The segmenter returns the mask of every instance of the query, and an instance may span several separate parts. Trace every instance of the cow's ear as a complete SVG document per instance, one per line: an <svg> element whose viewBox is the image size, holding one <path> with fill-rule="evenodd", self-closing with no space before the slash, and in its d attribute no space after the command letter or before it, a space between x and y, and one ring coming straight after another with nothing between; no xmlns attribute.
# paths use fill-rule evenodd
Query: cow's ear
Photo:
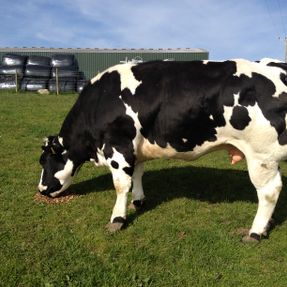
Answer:
<svg viewBox="0 0 287 287"><path fill-rule="evenodd" d="M42 147L43 151L53 154L61 154L64 150L64 148L59 141L57 134L56 136L48 136L48 137L44 139L44 145Z"/></svg>
<svg viewBox="0 0 287 287"><path fill-rule="evenodd" d="M51 146L51 150L53 154L60 154L64 151L64 147L62 145L59 141L59 140L58 136L54 136L56 137L53 137Z"/></svg>
<svg viewBox="0 0 287 287"><path fill-rule="evenodd" d="M51 143L50 138L51 138L50 136L48 137L43 138L43 145L41 147L44 152L51 153L51 151L50 147Z"/></svg>

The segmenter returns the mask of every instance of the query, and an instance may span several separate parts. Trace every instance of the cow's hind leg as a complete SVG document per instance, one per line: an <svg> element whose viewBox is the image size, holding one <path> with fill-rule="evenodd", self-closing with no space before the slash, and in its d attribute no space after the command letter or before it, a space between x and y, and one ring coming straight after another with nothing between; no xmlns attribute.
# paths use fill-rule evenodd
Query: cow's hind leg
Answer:
<svg viewBox="0 0 287 287"><path fill-rule="evenodd" d="M138 210L142 208L144 204L145 195L144 194L142 182L142 178L144 171L144 164L142 163L137 163L134 169L134 172L132 178L133 187L132 188L132 201L130 206L133 210L134 209Z"/></svg>
<svg viewBox="0 0 287 287"><path fill-rule="evenodd" d="M248 167L249 173L251 180L255 187L257 191L258 199L258 210L249 233L249 237L258 241L264 236L266 235L270 226L270 221L276 205L282 186L281 174L278 168L278 163L276 162L271 163L253 159L252 161L248 161Z"/></svg>

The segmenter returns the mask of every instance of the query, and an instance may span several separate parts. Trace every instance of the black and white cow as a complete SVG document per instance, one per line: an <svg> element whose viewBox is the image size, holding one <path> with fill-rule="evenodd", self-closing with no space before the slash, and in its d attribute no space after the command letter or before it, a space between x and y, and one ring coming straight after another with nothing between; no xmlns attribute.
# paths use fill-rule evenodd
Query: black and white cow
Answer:
<svg viewBox="0 0 287 287"><path fill-rule="evenodd" d="M266 232L282 186L281 176L278 167L279 162L287 158L287 131L286 127L287 99L286 70L278 64L267 62L258 63L245 60L231 60L222 62L203 61L183 62L170 62L160 61L135 64L130 63L114 66L93 78L83 91L64 121L58 136L51 136L46 139L40 161L43 168L38 188L41 193L53 197L57 196L70 185L75 174L84 162L93 161L96 166L106 165L110 169L117 195L109 226L110 230L120 229L125 222L127 206L127 196L131 186L134 205L141 205L145 197L142 185L143 165L144 161L163 157L189 160L193 160L211 151L218 149L228 149L235 162L245 156L247 161L250 178L257 191L259 202L258 210L249 233L251 237L259 240Z"/></svg>

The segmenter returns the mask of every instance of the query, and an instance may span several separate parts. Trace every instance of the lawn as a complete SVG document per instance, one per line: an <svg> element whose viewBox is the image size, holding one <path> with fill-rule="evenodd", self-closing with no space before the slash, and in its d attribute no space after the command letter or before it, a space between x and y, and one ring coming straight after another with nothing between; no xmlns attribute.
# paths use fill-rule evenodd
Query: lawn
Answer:
<svg viewBox="0 0 287 287"><path fill-rule="evenodd" d="M264 240L259 244L241 244L241 229L250 227L257 208L256 192L250 183L244 161L232 167L225 152L212 153L194 162L186 162L170 160L159 160L146 163L143 181L147 198L145 211L139 214L129 209L128 218L129 227L111 236L104 229L110 217L115 198L110 174L106 168L95 168L90 162L84 166L70 189L75 198L66 203L50 204L35 201L34 197L40 174L39 156L41 152L42 137L57 133L66 114L76 99L76 95L40 95L28 93L0 92L0 99L0 269L0 286L148 286L273 286L287 286L287 199L285 189L281 194L275 216L277 224L272 231L268 240ZM283 180L286 186L287 165L282 163Z"/></svg>

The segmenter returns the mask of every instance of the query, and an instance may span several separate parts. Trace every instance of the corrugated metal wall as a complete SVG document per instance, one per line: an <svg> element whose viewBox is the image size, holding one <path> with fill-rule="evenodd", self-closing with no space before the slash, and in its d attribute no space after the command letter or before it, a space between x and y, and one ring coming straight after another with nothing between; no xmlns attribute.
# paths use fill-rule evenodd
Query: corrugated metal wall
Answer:
<svg viewBox="0 0 287 287"><path fill-rule="evenodd" d="M83 71L87 78L92 78L99 72L104 70L110 66L114 65L126 60L131 60L138 57L144 61L170 59L180 61L207 60L209 55L208 51L201 49L106 49L102 50L98 49L70 49L26 48L0 48L0 58L2 59L3 55L7 53L12 53L24 55L38 55L51 57L53 54L66 53L75 55L79 64L80 71Z"/></svg>

